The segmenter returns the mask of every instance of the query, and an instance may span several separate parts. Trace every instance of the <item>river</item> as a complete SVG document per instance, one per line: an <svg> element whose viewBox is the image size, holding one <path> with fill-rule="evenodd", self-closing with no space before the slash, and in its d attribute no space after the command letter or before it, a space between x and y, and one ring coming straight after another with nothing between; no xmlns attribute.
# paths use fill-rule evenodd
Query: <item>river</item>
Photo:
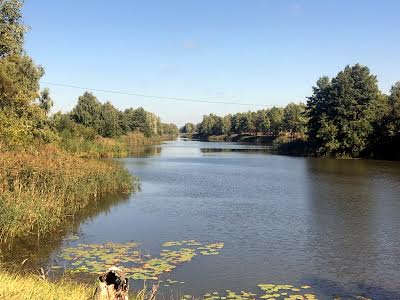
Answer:
<svg viewBox="0 0 400 300"><path fill-rule="evenodd" d="M313 293L320 299L332 299L339 295L345 299L361 295L374 299L400 299L400 163L366 160L340 160L290 157L271 154L267 147L225 143L192 141L180 139L145 149L136 157L120 159L123 164L141 180L141 191L100 211L96 215L88 217L73 229L80 243L123 243L131 241L140 242L140 247L152 255L160 253L163 243L169 241L196 240L203 244L224 243L218 255L196 256L190 262L177 266L167 277L184 283L166 286L174 293L187 294L199 297L207 293L227 290L256 291L259 283L288 284L295 286L310 285ZM77 245L77 241L67 238L56 243L42 255L46 261L54 261L62 248Z"/></svg>

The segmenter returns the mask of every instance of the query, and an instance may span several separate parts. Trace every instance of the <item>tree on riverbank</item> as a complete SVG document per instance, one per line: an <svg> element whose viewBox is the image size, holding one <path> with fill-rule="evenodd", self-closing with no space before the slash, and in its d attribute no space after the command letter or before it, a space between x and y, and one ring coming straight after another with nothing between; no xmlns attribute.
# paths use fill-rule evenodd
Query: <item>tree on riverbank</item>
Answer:
<svg viewBox="0 0 400 300"><path fill-rule="evenodd" d="M304 104L299 104L291 103L285 108L272 107L271 109L265 109L254 112L249 111L243 113L229 114L223 117L212 114L203 117L202 122L197 126L199 129L199 134L203 136L239 134L247 134L254 135L258 133L273 136L277 136L284 131L287 131L294 135L296 133L304 133L306 130L307 117L304 113L305 108Z"/></svg>
<svg viewBox="0 0 400 300"><path fill-rule="evenodd" d="M385 95L379 90L376 76L371 74L368 68L359 64L352 66L347 66L333 78L321 77L313 88L313 94L307 100L306 104L289 103L285 108L274 107L253 112L238 113L222 117L212 114L203 117L202 122L197 125L200 135L204 137L215 135L250 135L261 134L273 137L283 153L318 156L381 158L400 159L400 155L397 150L400 145L400 82L396 83L392 88L389 95ZM221 130L221 124L230 124L225 126Z"/></svg>
<svg viewBox="0 0 400 300"><path fill-rule="evenodd" d="M374 122L379 116L379 110L384 102L384 98L378 88L376 76L372 75L367 67L357 64L353 67L348 66L335 77L331 80L325 77L321 78L317 83L317 86L313 88L314 92L307 102L307 111L310 119L308 124L309 132L309 143L315 153L319 155L328 156L344 156L357 157L363 154L369 146L369 138L373 132L374 128Z"/></svg>
<svg viewBox="0 0 400 300"><path fill-rule="evenodd" d="M182 127L181 127L179 131L182 133L186 133L190 134L194 133L196 129L196 125L192 123L187 123Z"/></svg>

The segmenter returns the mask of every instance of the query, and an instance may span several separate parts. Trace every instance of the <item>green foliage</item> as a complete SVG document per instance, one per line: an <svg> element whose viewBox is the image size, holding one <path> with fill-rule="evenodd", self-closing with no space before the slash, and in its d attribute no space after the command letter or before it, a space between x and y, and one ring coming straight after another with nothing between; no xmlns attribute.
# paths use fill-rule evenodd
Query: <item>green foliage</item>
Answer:
<svg viewBox="0 0 400 300"><path fill-rule="evenodd" d="M121 135L122 131L121 127L120 126L120 113L110 102L106 102L101 108L101 115L100 113L101 125L99 131L100 135L104 137L112 137Z"/></svg>
<svg viewBox="0 0 400 300"><path fill-rule="evenodd" d="M76 123L81 124L87 127L93 128L96 132L101 133L102 123L101 117L102 109L102 104L92 93L86 92L78 98L78 103L74 108L71 113L72 118Z"/></svg>
<svg viewBox="0 0 400 300"><path fill-rule="evenodd" d="M50 93L48 88L44 88L46 89L42 90L39 98L39 107L43 109L46 115L48 115L50 111L54 104L50 96Z"/></svg>
<svg viewBox="0 0 400 300"><path fill-rule="evenodd" d="M400 137L400 82L399 80L391 89L390 94L388 98L388 105L389 109L387 115L387 133L389 137L394 137L392 138L399 139Z"/></svg>
<svg viewBox="0 0 400 300"><path fill-rule="evenodd" d="M325 77L322 78L318 81L313 94L309 99L307 104L307 108L309 119L309 134L310 142L316 154L320 155L357 157L365 153L369 145L369 138L373 132L373 125L377 118L378 112L382 106L382 96L378 88L376 76L371 75L367 67L357 64L352 67L348 66L335 77L331 80Z"/></svg>
<svg viewBox="0 0 400 300"><path fill-rule="evenodd" d="M186 133L190 134L194 133L196 129L196 125L192 123L187 123L182 127L180 128L180 132L182 133Z"/></svg>
<svg viewBox="0 0 400 300"><path fill-rule="evenodd" d="M307 130L307 123L308 121L305 110L306 110L306 106L304 104L300 104L290 103L284 108L283 123L282 127L284 131L289 132L293 136L296 134L302 136L304 136Z"/></svg>
<svg viewBox="0 0 400 300"><path fill-rule="evenodd" d="M179 130L176 124L171 123L169 124L165 123L161 123L161 135L170 136L177 136L179 134Z"/></svg>
<svg viewBox="0 0 400 300"><path fill-rule="evenodd" d="M99 135L103 137L117 137L130 132L141 132L147 137L152 137L167 134L176 135L177 133L176 126L172 124L166 125L161 124L160 118L154 114L146 111L141 107L136 109L130 108L122 112L117 109L109 102L103 104L91 93L85 91L84 95L80 96L77 104L72 111L70 115L73 121L86 127L91 128Z"/></svg>
<svg viewBox="0 0 400 300"><path fill-rule="evenodd" d="M23 50L24 35L26 31L26 27L22 24L21 20L22 16L21 10L23 2L18 0L0 0L0 58L12 54L20 55Z"/></svg>
<svg viewBox="0 0 400 300"><path fill-rule="evenodd" d="M201 136L239 134L250 134L261 133L271 135L278 135L280 132L282 127L283 113L283 109L273 107L275 108L253 112L237 113L233 115L229 114L223 117L221 117L211 114L207 116L203 116L203 120L198 126L198 131Z"/></svg>
<svg viewBox="0 0 400 300"><path fill-rule="evenodd" d="M374 124L374 131L371 138L372 143L371 156L378 158L395 159L400 159L400 153L398 150L400 146L400 82L396 82L392 87L389 95L384 98L383 104L379 112L379 116Z"/></svg>
<svg viewBox="0 0 400 300"><path fill-rule="evenodd" d="M220 117L219 117L214 114L210 114L210 115L206 116L208 115L203 116L203 121L200 123L199 128L199 133L204 136L217 135L223 134L222 133L222 122Z"/></svg>
<svg viewBox="0 0 400 300"><path fill-rule="evenodd" d="M0 59L0 109L14 110L15 112L20 113L33 103L39 96L39 81L44 73L43 68L36 66L29 56L10 55Z"/></svg>
<svg viewBox="0 0 400 300"><path fill-rule="evenodd" d="M231 123L232 116L229 114L225 116L221 119L221 128L222 134L229 134L231 131L232 125L232 121Z"/></svg>
<svg viewBox="0 0 400 300"><path fill-rule="evenodd" d="M266 133L267 133L270 128L271 124L266 110L259 110L257 113L255 123L256 128L257 132Z"/></svg>
<svg viewBox="0 0 400 300"><path fill-rule="evenodd" d="M278 136L281 130L282 130L283 122L284 112L282 108L274 107L267 111L267 115L270 121L270 131L272 135Z"/></svg>

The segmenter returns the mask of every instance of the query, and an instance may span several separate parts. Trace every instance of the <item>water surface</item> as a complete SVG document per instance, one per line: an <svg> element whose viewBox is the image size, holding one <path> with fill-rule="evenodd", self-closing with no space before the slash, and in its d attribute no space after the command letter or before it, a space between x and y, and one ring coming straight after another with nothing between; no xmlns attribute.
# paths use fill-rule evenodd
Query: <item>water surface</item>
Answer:
<svg viewBox="0 0 400 300"><path fill-rule="evenodd" d="M223 242L225 246L217 256L197 258L175 269L169 277L186 283L179 288L181 293L199 296L210 291L254 289L258 283L310 284L321 299L332 299L334 295L348 296L363 295L376 299L400 299L400 164L395 162L356 160L338 160L288 157L271 154L266 147L234 144L178 140L149 148L132 158L121 159L122 163L142 181L142 190L80 225L78 232L82 242L93 243L138 241L142 243L142 247L151 253L159 253L161 244L167 241L195 239L204 243ZM69 245L70 241L64 241L63 246Z"/></svg>

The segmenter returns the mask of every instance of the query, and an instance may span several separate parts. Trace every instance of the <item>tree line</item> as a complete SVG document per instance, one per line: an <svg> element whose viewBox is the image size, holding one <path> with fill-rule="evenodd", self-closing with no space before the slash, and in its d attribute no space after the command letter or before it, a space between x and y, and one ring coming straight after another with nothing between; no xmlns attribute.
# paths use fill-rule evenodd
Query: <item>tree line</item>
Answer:
<svg viewBox="0 0 400 300"><path fill-rule="evenodd" d="M394 83L388 95L379 90L377 77L371 73L368 67L357 64L352 66L347 66L333 78L321 77L313 88L313 94L307 98L306 103L291 103L284 107L275 107L259 110L255 112L250 111L221 117L213 114L203 116L202 122L198 124L188 123L179 130L184 133L195 133L202 136L244 134L253 135L261 134L275 137L280 143L280 148L283 152L313 156L346 157L355 157L400 159L400 153L397 149L400 144L400 82Z"/></svg>
<svg viewBox="0 0 400 300"><path fill-rule="evenodd" d="M305 133L307 124L307 119L304 115L306 106L302 104L289 103L285 108L273 107L269 109L264 109L254 112L250 111L241 113L231 114L222 117L212 114L203 116L202 122L196 125L189 123L186 124L179 130L183 133L197 133L202 136L241 134L247 134L251 135L260 134L275 136L279 135L283 131L288 132L293 136L300 136Z"/></svg>
<svg viewBox="0 0 400 300"><path fill-rule="evenodd" d="M110 102L102 103L90 92L86 92L79 97L76 105L71 112L64 114L60 112L55 113L50 119L50 124L59 131L67 131L78 130L79 126L82 131L89 129L89 134L110 138L128 134L130 132L142 132L146 137L150 137L166 135L176 135L180 132L175 124L170 124L162 123L159 117L153 113L147 111L140 107L136 109L130 108L121 111L114 107Z"/></svg>

